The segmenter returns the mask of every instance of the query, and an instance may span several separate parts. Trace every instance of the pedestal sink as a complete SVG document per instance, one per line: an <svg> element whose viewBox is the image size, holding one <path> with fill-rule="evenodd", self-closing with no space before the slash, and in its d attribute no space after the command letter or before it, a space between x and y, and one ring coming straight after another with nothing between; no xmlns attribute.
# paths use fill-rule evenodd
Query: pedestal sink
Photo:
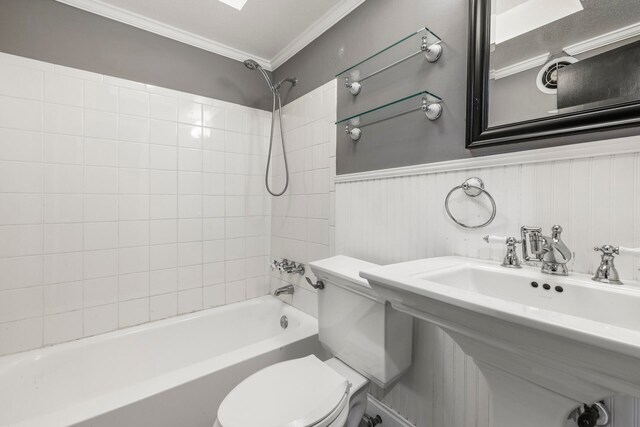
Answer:
<svg viewBox="0 0 640 427"><path fill-rule="evenodd" d="M587 275L554 276L545 274L532 267L509 269L495 263L458 257L440 257L384 266L361 272L361 276L369 281L372 288L391 303L394 308L439 326L455 340L467 354L472 356L488 382L491 393L491 427L561 427L572 409L583 403L590 403L608 396L622 394L640 397L640 284L631 282L619 286L593 282Z"/></svg>

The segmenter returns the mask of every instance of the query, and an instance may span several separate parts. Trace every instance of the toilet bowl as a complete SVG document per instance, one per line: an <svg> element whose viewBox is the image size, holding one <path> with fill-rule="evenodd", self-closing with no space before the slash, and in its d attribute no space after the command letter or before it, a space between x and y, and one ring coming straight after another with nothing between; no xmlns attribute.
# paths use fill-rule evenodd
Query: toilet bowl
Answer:
<svg viewBox="0 0 640 427"><path fill-rule="evenodd" d="M337 256L309 264L312 270L324 286L318 291L318 322L320 343L335 357L323 362L313 355L272 365L259 371L245 379L228 394L220 405L214 427L358 427L366 409L369 381L384 388L404 373L411 366L412 328L412 317L394 310L373 292L366 281L359 277L359 272L377 265L344 256Z"/></svg>
<svg viewBox="0 0 640 427"><path fill-rule="evenodd" d="M246 427L250 426L273 427L357 427L366 407L366 393L368 380L335 358L322 362L315 356L311 355L304 358L278 363L263 369L245 379L228 394L220 406L214 427Z"/></svg>

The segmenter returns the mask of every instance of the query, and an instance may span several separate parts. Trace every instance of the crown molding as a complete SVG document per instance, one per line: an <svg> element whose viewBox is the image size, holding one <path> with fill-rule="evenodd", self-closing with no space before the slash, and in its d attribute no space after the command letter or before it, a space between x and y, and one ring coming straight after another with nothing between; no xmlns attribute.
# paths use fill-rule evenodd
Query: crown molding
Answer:
<svg viewBox="0 0 640 427"><path fill-rule="evenodd" d="M550 56L549 51L547 53L531 58L525 60L499 69L490 71L490 78L497 80L531 69L539 67L545 64Z"/></svg>
<svg viewBox="0 0 640 427"><path fill-rule="evenodd" d="M635 136L623 138L576 144L486 156L482 157L462 159L386 169L338 175L333 179L336 184L361 181L419 175L494 167L557 161L562 160L586 158L636 153L640 152L640 137Z"/></svg>
<svg viewBox="0 0 640 427"><path fill-rule="evenodd" d="M640 36L640 22L628 26L618 29L568 46L564 47L564 51L568 54L572 56L578 55L586 52L634 37Z"/></svg>
<svg viewBox="0 0 640 427"><path fill-rule="evenodd" d="M344 0L326 13L311 25L307 29L272 58L270 62L273 69L277 68L283 64L301 50L308 45L342 19L363 3L366 0Z"/></svg>
<svg viewBox="0 0 640 427"><path fill-rule="evenodd" d="M118 7L103 2L99 0L55 0L58 2L126 24L150 32L226 57L239 61L243 61L250 57L255 59L265 70L272 71L271 61L265 59L218 42L197 35Z"/></svg>
<svg viewBox="0 0 640 427"><path fill-rule="evenodd" d="M172 26L99 0L55 0L58 2L126 24L223 56L239 61L243 61L248 58L254 58L265 70L273 71L338 22L366 0L344 0L335 6L312 24L301 34L271 59L257 57L252 53L243 51L215 41Z"/></svg>

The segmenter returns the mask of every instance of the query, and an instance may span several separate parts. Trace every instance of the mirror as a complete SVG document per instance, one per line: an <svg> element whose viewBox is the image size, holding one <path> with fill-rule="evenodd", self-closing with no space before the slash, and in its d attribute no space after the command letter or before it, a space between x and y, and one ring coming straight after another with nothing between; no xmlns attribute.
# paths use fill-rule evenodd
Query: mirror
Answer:
<svg viewBox="0 0 640 427"><path fill-rule="evenodd" d="M639 0L474 0L471 8L472 22L470 46L467 147L546 138L629 125L640 121L640 9Z"/></svg>

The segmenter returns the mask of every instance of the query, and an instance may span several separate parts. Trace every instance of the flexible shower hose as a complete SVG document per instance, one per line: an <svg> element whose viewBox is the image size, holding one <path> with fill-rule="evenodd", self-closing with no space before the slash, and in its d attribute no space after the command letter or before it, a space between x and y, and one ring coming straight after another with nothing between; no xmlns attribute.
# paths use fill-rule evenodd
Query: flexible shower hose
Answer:
<svg viewBox="0 0 640 427"><path fill-rule="evenodd" d="M273 196L277 197L283 195L286 191L289 185L289 174L287 158L285 147L282 113L281 97L277 90L272 90L273 94L273 102L269 150L265 174L265 183L267 191ZM276 108L276 99L277 97L278 114L279 118L281 139L285 170L285 185L281 192L276 193L270 188L269 179L269 170L270 168L273 150L273 143Z"/></svg>

